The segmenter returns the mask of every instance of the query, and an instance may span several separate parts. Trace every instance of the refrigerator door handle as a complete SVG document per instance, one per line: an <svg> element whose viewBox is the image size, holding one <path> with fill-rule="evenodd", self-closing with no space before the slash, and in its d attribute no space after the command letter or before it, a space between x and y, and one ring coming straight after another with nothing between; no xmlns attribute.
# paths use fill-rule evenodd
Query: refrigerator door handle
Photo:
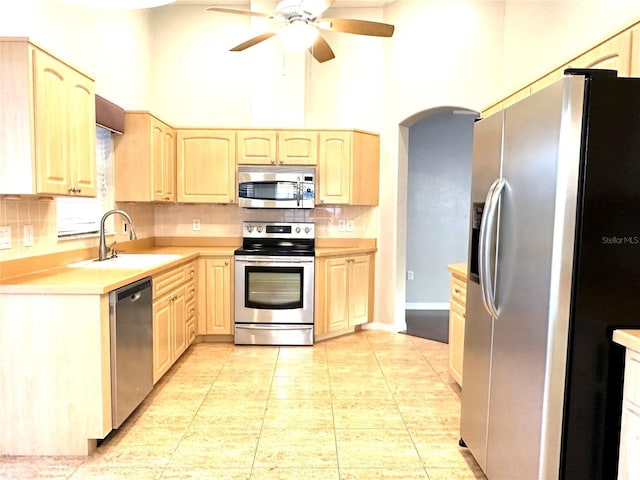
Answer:
<svg viewBox="0 0 640 480"><path fill-rule="evenodd" d="M493 287L493 280L491 274L491 248L495 240L492 236L497 219L497 215L500 197L507 181L503 178L498 178L492 184L487 194L480 227L479 244L479 263L478 267L480 284L484 306L488 313L494 317L498 318L498 310L495 304L495 293Z"/></svg>

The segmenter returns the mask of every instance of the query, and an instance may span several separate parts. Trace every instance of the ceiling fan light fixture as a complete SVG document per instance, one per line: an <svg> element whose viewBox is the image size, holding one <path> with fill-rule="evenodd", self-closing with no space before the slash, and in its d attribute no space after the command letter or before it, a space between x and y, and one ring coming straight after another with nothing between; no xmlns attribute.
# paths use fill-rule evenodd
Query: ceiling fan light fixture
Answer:
<svg viewBox="0 0 640 480"><path fill-rule="evenodd" d="M310 47L313 45L318 36L318 30L303 19L295 19L278 34L286 48L296 51L303 51Z"/></svg>

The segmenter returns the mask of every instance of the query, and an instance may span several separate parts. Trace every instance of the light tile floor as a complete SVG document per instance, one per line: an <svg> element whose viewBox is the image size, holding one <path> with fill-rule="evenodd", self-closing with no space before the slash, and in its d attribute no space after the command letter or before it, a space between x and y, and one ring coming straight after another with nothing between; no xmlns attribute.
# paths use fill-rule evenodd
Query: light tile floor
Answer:
<svg viewBox="0 0 640 480"><path fill-rule="evenodd" d="M118 431L114 431L90 457L0 457L0 479L62 479L66 480L123 479L308 480L457 479L486 479L468 451L458 446L459 389L447 373L448 351L446 344L405 335L378 331L364 331L319 343L312 347L255 347L224 344L199 344L192 346L156 386L154 390Z"/></svg>

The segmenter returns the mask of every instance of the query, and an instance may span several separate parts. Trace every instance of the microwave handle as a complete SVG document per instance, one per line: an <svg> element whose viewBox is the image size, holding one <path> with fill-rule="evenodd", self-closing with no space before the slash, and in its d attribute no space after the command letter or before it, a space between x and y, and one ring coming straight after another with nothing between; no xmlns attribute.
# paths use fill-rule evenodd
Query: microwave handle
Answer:
<svg viewBox="0 0 640 480"><path fill-rule="evenodd" d="M297 185L297 206L300 207L301 203L302 185L299 178Z"/></svg>

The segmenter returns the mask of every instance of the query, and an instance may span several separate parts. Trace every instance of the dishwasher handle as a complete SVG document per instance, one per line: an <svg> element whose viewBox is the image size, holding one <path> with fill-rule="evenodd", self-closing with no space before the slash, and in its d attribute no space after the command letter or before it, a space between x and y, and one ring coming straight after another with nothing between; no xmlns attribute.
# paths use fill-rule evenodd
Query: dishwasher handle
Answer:
<svg viewBox="0 0 640 480"><path fill-rule="evenodd" d="M142 294L141 292L138 292L130 296L130 300L132 304L133 303L139 300Z"/></svg>

